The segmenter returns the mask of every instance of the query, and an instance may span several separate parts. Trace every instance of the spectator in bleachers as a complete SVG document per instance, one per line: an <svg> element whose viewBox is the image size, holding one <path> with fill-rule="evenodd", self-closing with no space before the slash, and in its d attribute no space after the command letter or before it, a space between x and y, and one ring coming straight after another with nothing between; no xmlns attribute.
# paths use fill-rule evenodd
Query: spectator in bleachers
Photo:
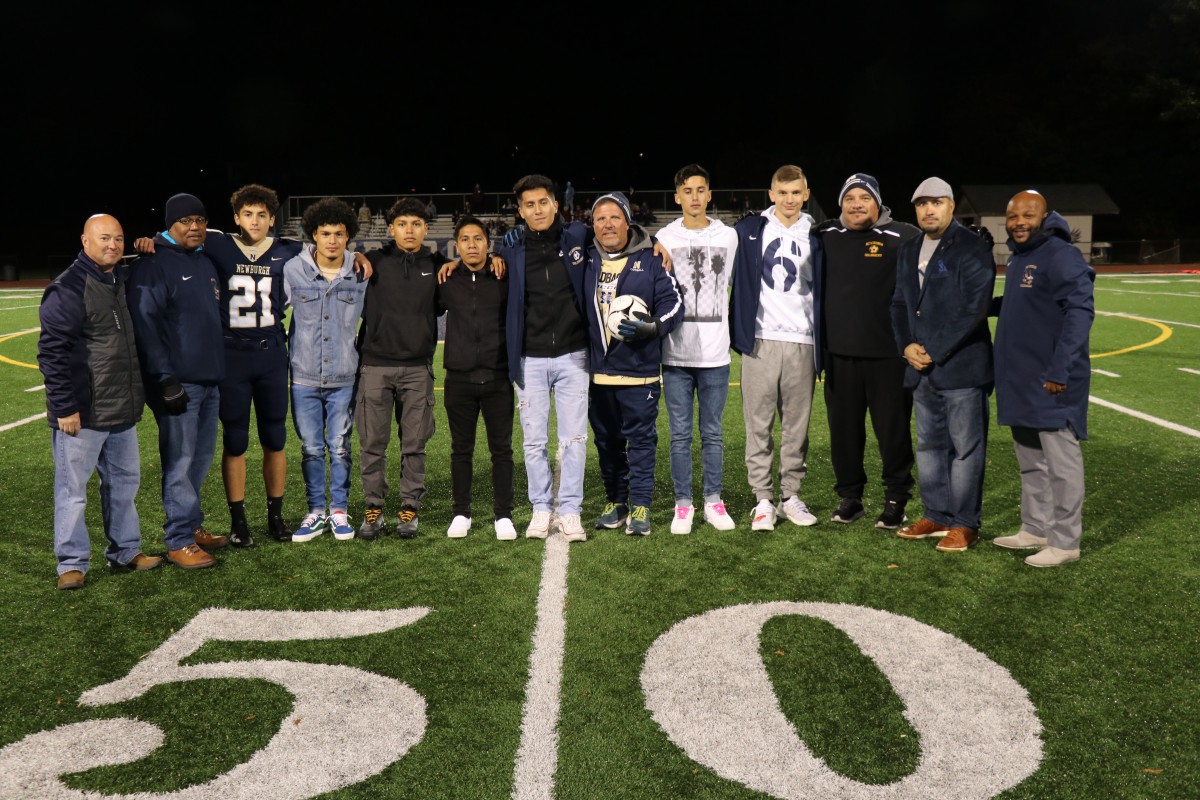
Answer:
<svg viewBox="0 0 1200 800"><path fill-rule="evenodd" d="M364 201L358 209L358 221L360 225L367 224L371 221L372 211L364 198Z"/></svg>
<svg viewBox="0 0 1200 800"><path fill-rule="evenodd" d="M430 222L436 221L438 213L437 207L432 196L431 195L428 202L426 205L426 210Z"/></svg>

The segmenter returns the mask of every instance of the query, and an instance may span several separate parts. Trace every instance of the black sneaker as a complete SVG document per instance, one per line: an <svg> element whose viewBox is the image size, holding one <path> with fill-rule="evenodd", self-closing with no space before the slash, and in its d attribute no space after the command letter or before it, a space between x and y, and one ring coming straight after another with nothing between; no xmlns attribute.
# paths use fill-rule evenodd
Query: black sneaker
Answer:
<svg viewBox="0 0 1200 800"><path fill-rule="evenodd" d="M865 511L860 499L847 497L842 499L838 508L831 518L833 522L848 524L853 522L864 516Z"/></svg>
<svg viewBox="0 0 1200 800"><path fill-rule="evenodd" d="M886 500L883 511L876 520L875 527L879 528L892 530L897 529L904 525L908 521L905 512L905 501L891 500Z"/></svg>
<svg viewBox="0 0 1200 800"><path fill-rule="evenodd" d="M595 527L600 528L615 529L620 527L626 523L629 512L629 508L627 504L623 503L617 503L609 501L605 506L602 512L596 520Z"/></svg>
<svg viewBox="0 0 1200 800"><path fill-rule="evenodd" d="M244 518L232 520L229 538L229 543L235 547L243 548L253 546L253 539L247 523Z"/></svg>
<svg viewBox="0 0 1200 800"><path fill-rule="evenodd" d="M268 533L274 539L281 542L290 542L292 538L292 532L287 526L281 515L269 515L267 521Z"/></svg>
<svg viewBox="0 0 1200 800"><path fill-rule="evenodd" d="M418 528L418 513L416 508L406 504L401 509L398 513L397 534L401 539L411 539L416 537Z"/></svg>
<svg viewBox="0 0 1200 800"><path fill-rule="evenodd" d="M368 506L364 511L364 522L360 527L357 534L357 538L369 541L377 539L381 535L386 533L386 525L382 515L382 509L378 507Z"/></svg>

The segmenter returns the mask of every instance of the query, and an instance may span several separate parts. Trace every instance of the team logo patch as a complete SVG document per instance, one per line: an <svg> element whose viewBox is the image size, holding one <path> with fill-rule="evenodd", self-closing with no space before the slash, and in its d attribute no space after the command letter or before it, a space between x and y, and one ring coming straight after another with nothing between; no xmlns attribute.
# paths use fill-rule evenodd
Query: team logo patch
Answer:
<svg viewBox="0 0 1200 800"><path fill-rule="evenodd" d="M1024 269L1020 284L1020 288L1033 288L1034 279L1037 266L1035 265L1027 265Z"/></svg>
<svg viewBox="0 0 1200 800"><path fill-rule="evenodd" d="M883 242L879 241L869 241L865 243L865 248L864 257L869 258L880 258L883 256L884 246Z"/></svg>
<svg viewBox="0 0 1200 800"><path fill-rule="evenodd" d="M577 266L583 263L584 259L583 247L577 246L571 249L568 253L568 259L572 265Z"/></svg>
<svg viewBox="0 0 1200 800"><path fill-rule="evenodd" d="M641 265L640 259L635 261L630 270L632 272L639 272L639 273L644 271Z"/></svg>

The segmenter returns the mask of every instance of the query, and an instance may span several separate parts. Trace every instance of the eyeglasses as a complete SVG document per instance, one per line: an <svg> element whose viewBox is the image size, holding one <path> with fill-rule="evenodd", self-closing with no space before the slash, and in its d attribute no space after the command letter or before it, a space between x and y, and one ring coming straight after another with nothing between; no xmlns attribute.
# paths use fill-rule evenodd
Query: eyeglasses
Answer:
<svg viewBox="0 0 1200 800"><path fill-rule="evenodd" d="M206 217L200 216L196 217L187 217L181 218L176 222L190 228L194 224L201 227L206 227L208 221Z"/></svg>

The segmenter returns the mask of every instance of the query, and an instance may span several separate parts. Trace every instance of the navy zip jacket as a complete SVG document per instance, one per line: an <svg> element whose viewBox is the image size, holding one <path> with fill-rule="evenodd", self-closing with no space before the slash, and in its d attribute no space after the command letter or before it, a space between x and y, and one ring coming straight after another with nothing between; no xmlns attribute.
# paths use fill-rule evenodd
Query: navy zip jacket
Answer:
<svg viewBox="0 0 1200 800"><path fill-rule="evenodd" d="M584 284L585 304L590 335L590 367L591 373L642 378L658 377L661 372L661 340L681 324L684 314L683 298L673 274L662 267L662 258L653 255L652 242L639 232L631 232L632 237L641 236L641 241L625 251L627 262L617 281L613 297L629 294L635 295L645 301L649 314L658 321L658 336L641 342L626 342L616 337L609 340L596 296L603 260L599 249L593 245L589 250Z"/></svg>
<svg viewBox="0 0 1200 800"><path fill-rule="evenodd" d="M739 236L732 277L729 320L732 349L743 356L753 352L755 340L755 329L762 278L762 233L768 221L761 213L740 219L733 227ZM822 293L823 247L814 225L809 237L813 262L813 280L814 320L820 320L820 300ZM820 354L822 345L820 326L814 325L814 354Z"/></svg>
<svg viewBox="0 0 1200 800"><path fill-rule="evenodd" d="M101 430L122 427L138 422L142 416L145 396L121 265L105 274L86 253L80 252L74 262L45 289L39 309L41 328L38 344L38 365L45 379L47 418L50 427L57 428L59 418L79 413L81 427Z"/></svg>
<svg viewBox="0 0 1200 800"><path fill-rule="evenodd" d="M184 383L218 385L225 377L224 341L219 302L220 286L215 267L201 247L189 252L161 233L155 236L155 253L138 258L131 266L127 294L135 330L139 358L144 376L156 386L171 376Z"/></svg>
<svg viewBox="0 0 1200 800"><path fill-rule="evenodd" d="M1052 212L1035 235L1022 244L1007 242L1012 254L1008 260L1003 298L1000 305L995 344L997 415L998 424L1047 430L1061 430L1070 427L1079 439L1087 439L1087 412L1090 383L1089 335L1094 316L1094 270L1087 264L1079 250L1072 244L1069 226L1059 214ZM1052 395L1042 387L1047 381L1066 385L1066 391Z"/></svg>
<svg viewBox="0 0 1200 800"><path fill-rule="evenodd" d="M978 235L952 220L940 239L927 265L923 287L919 284L918 263L924 235L916 236L902 243L897 259L896 285L891 308L892 326L900 353L911 343L921 343L934 363L921 374L910 365L906 366L905 387L915 388L923 375L937 389L983 388L990 392L993 384L993 354L987 318L992 299L996 271L991 246Z"/></svg>
<svg viewBox="0 0 1200 800"><path fill-rule="evenodd" d="M527 278L526 269L526 241L522 238L512 246L502 246L498 253L506 262L509 286L508 305L506 319L506 340L509 376L512 381L524 386L521 359L524 354L526 309L525 304ZM559 254L566 269L573 291L577 311L582 314L582 287L588 234L587 227L582 222L574 221L563 226L559 243ZM530 313L553 313L553 309L536 309Z"/></svg>

